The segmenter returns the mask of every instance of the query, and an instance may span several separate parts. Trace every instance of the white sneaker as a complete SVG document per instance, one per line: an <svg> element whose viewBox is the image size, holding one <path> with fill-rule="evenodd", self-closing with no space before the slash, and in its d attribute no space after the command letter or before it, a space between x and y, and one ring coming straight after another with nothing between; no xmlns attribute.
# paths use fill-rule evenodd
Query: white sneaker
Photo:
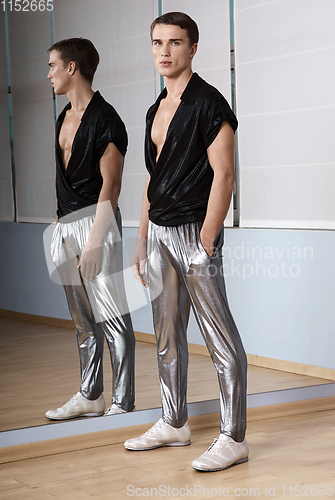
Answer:
<svg viewBox="0 0 335 500"><path fill-rule="evenodd" d="M151 428L142 435L136 438L129 439L124 443L124 447L129 450L148 450L166 446L183 446L191 444L191 431L188 422L181 428L176 428L164 422L161 417L158 422L154 424Z"/></svg>
<svg viewBox="0 0 335 500"><path fill-rule="evenodd" d="M118 404L113 403L106 411L104 415L107 416L117 414L125 413L127 411L125 410L117 405ZM134 411L135 410L135 406L134 408L130 411Z"/></svg>
<svg viewBox="0 0 335 500"><path fill-rule="evenodd" d="M246 440L240 443L235 441L230 437L224 434L220 434L214 441L207 451L198 458L192 462L192 468L201 471L217 471L226 469L232 465L242 463L248 461L248 457L249 449Z"/></svg>
<svg viewBox="0 0 335 500"><path fill-rule="evenodd" d="M52 420L62 420L74 418L79 417L83 417L100 416L104 414L105 404L104 398L102 394L97 400L89 400L83 396L79 391L77 394L72 397L69 401L59 408L50 410L46 412L45 416Z"/></svg>

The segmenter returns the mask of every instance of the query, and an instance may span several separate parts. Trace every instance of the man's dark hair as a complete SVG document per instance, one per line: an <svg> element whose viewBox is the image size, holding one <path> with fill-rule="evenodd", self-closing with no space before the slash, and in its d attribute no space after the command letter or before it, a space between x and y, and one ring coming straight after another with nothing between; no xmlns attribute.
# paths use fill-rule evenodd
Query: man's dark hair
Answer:
<svg viewBox="0 0 335 500"><path fill-rule="evenodd" d="M151 40L152 38L154 29L158 24L163 25L175 25L180 27L186 30L191 46L196 43L198 43L199 37L199 32L198 27L195 21L191 17L186 14L182 12L170 12L162 15L156 18L152 23L150 29Z"/></svg>
<svg viewBox="0 0 335 500"><path fill-rule="evenodd" d="M61 58L67 66L72 61L74 61L82 76L92 84L93 78L100 60L99 54L91 41L83 38L68 38L54 43L48 50L48 52L55 50L59 52Z"/></svg>

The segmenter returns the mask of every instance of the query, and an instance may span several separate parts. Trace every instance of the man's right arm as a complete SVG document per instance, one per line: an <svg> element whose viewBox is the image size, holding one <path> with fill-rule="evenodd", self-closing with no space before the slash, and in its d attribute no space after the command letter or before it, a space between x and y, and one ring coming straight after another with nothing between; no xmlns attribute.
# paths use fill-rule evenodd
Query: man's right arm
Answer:
<svg viewBox="0 0 335 500"><path fill-rule="evenodd" d="M148 211L150 207L150 204L147 197L147 193L148 187L150 180L150 175L149 175L144 191L142 203L142 208L140 224L137 243L135 252L132 263L132 267L135 278L139 280L145 287L148 287L148 281L147 276L145 272L145 268L147 257L147 248L148 228L149 222Z"/></svg>

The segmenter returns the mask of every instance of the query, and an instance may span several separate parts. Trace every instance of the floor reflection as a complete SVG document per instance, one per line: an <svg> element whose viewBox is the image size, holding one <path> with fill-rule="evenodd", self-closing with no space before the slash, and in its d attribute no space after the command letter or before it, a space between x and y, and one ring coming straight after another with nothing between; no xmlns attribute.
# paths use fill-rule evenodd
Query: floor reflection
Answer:
<svg viewBox="0 0 335 500"><path fill-rule="evenodd" d="M21 321L0 317L0 333L2 349L0 356L0 374L2 382L1 387L0 431L53 423L43 416L47 410L62 405L74 394L78 391L80 380L79 363L75 330L58 327ZM136 348L136 410L158 407L161 405L155 345L137 341ZM327 380L248 365L248 394L315 385L324 384ZM219 398L217 377L211 359L207 356L191 353L189 363L188 402L192 402ZM104 359L104 379L106 407L110 406L111 392L111 372L109 355L106 348Z"/></svg>

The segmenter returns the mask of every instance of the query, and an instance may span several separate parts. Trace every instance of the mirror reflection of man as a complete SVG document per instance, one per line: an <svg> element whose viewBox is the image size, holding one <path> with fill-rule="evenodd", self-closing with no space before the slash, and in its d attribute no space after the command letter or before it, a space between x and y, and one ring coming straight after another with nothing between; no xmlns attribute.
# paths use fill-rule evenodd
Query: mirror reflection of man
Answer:
<svg viewBox="0 0 335 500"><path fill-rule="evenodd" d="M51 244L51 254L65 290L69 308L76 329L81 371L80 391L61 407L47 412L46 418L57 420L88 416L110 415L134 410L134 361L135 337L125 295L122 273L121 216L117 203L120 190L124 156L127 148L127 134L124 124L114 108L97 92L92 91L92 81L99 62L99 55L91 41L81 38L72 38L57 42L48 49L50 53L48 77L56 95L66 95L70 101L60 114L56 124L56 173L57 221ZM105 414L105 403L103 393L103 354L104 338L106 338L111 358L113 377L112 403Z"/></svg>
<svg viewBox="0 0 335 500"><path fill-rule="evenodd" d="M167 446L181 446L190 444L191 433L188 422L186 398L188 354L186 332L191 305L218 375L220 389L221 415L220 434L206 452L191 463L194 469L204 471L220 470L248 460L248 446L245 439L246 423L246 388L247 361L241 339L228 305L222 268L223 223L229 208L234 182L234 133L237 127L237 120L225 98L214 88L192 71L192 60L197 51L198 31L196 23L184 13L172 12L160 16L151 25L152 50L156 68L164 78L165 88L147 114L145 148L146 164L149 174L144 193L137 247L133 262L134 273L144 286L155 287L156 276L162 275L162 293L152 300L153 319L157 343L158 362L162 400L162 418L142 436L127 440L124 446L130 450L144 450ZM148 278L145 272L148 245Z"/></svg>

